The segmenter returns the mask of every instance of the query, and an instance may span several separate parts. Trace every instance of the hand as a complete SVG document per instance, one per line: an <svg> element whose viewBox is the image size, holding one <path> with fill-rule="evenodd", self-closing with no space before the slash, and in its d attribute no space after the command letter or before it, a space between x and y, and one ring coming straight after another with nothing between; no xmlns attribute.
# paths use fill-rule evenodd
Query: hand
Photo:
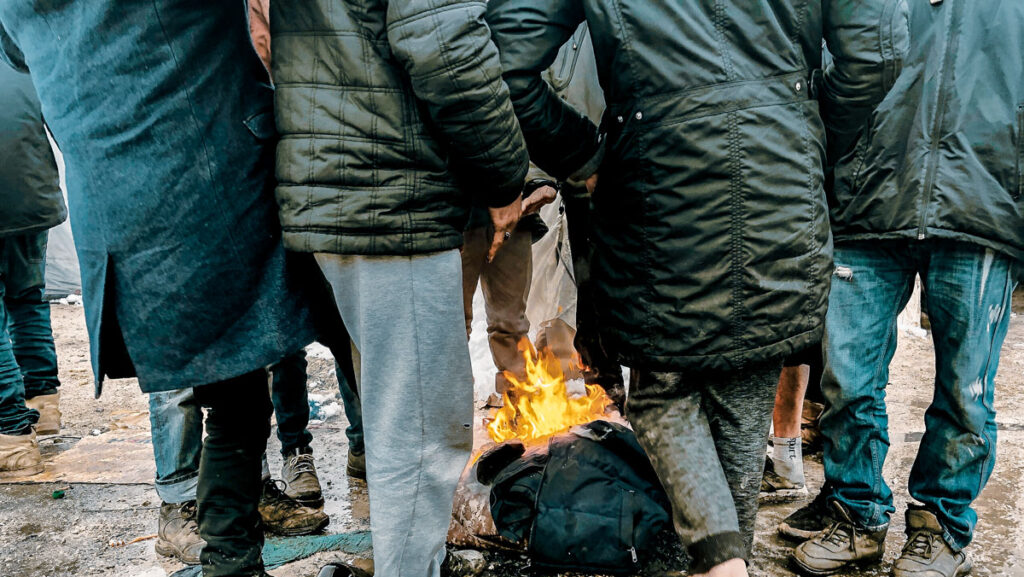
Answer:
<svg viewBox="0 0 1024 577"><path fill-rule="evenodd" d="M600 176L596 173L586 179L585 184L587 190L589 194L593 194L596 188L598 183L598 177Z"/></svg>
<svg viewBox="0 0 1024 577"><path fill-rule="evenodd" d="M508 205L498 208L490 208L488 209L494 228L494 234L491 246L488 252L487 258L487 262L492 262L497 252L504 242L510 238L522 214L522 197L520 196Z"/></svg>
<svg viewBox="0 0 1024 577"><path fill-rule="evenodd" d="M554 187L548 186L542 186L534 191L522 201L522 215L524 216L536 213L542 207L555 201L557 197L557 191Z"/></svg>

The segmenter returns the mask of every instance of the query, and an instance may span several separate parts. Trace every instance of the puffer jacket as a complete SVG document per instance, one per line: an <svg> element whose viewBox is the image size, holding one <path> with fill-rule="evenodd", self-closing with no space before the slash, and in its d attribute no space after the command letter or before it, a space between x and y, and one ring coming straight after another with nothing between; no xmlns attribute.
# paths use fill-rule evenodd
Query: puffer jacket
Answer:
<svg viewBox="0 0 1024 577"><path fill-rule="evenodd" d="M407 255L453 249L461 245L471 203L492 207L506 206L520 195L528 167L525 145L501 76L497 53L484 20L485 2L477 0L314 0L298 3L272 2L271 23L274 47L273 76L277 86L276 117L281 138L277 153L278 200L286 247L296 251L375 255Z"/></svg>
<svg viewBox="0 0 1024 577"><path fill-rule="evenodd" d="M40 103L29 75L15 70L6 63L0 61L0 157L0 223L0 237L44 231L63 222L67 217L67 211L59 185L58 169L45 131Z"/></svg>
<svg viewBox="0 0 1024 577"><path fill-rule="evenodd" d="M827 31L846 70L868 60L859 52L878 48L863 32L878 29L883 0L761 1L755 11L748 0L490 0L487 17L500 52L504 74L534 162L554 176L578 181L596 171L600 176L593 198L595 247L592 273L603 337L624 364L651 370L735 370L756 362L778 359L820 339L832 266L831 245L824 191L825 131L810 85L822 58L822 30ZM564 41L584 19L592 32L601 85L608 105L600 128L558 98L542 76Z"/></svg>
<svg viewBox="0 0 1024 577"><path fill-rule="evenodd" d="M938 3L900 1L891 20L898 67L892 74L881 66L868 67L858 81L871 99L853 106L833 90L835 70L826 72L824 108L836 157L835 180L829 199L835 241L889 238L913 239L942 238L971 242L1021 259L1024 255L1024 60L1024 2L987 0L944 0ZM870 56L881 63L889 48L883 42Z"/></svg>

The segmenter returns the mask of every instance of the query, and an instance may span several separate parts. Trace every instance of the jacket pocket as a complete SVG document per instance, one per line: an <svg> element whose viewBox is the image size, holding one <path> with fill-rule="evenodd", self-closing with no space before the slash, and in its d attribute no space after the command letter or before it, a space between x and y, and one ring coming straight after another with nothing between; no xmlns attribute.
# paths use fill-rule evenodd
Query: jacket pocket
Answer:
<svg viewBox="0 0 1024 577"><path fill-rule="evenodd" d="M1017 184L1013 199L1018 200L1024 195L1024 104L1018 106L1017 111L1016 142L1016 168Z"/></svg>
<svg viewBox="0 0 1024 577"><path fill-rule="evenodd" d="M276 135L276 126L273 111L268 110L253 115L242 121L248 129L257 139L263 141L273 139Z"/></svg>

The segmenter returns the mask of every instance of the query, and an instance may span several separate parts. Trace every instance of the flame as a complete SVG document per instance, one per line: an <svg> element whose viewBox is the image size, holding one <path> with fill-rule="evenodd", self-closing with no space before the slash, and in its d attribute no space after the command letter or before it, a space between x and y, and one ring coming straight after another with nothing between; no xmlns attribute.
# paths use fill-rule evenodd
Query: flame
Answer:
<svg viewBox="0 0 1024 577"><path fill-rule="evenodd" d="M601 387L596 385L585 385L586 393L576 396L570 395L561 364L552 351L546 349L538 353L527 339L522 339L518 346L525 360L525 383L508 371L504 373L512 385L509 391L504 394L504 406L496 410L487 426L490 438L498 443L517 438L528 445L569 429L574 426L588 423L604 416L606 410L613 402Z"/></svg>

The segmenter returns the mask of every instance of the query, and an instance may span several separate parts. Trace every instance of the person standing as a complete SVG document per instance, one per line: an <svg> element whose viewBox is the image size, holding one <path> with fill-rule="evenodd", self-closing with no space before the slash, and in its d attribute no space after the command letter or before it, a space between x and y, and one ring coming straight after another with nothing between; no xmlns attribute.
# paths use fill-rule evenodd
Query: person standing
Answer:
<svg viewBox="0 0 1024 577"><path fill-rule="evenodd" d="M763 2L755 12L744 2L676 2L641 0L489 0L488 19L533 162L554 177L587 186L592 195L593 262L590 272L603 347L632 369L627 414L672 501L677 531L693 557L690 574L745 576L775 394L783 358L814 343L821 335L831 269L831 245L823 187L825 134L810 81L822 58L822 29L843 41L843 55L858 41L853 15L874 10L874 2L828 1L819 3ZM606 106L601 129L558 97L541 76L570 34L585 20L592 34Z"/></svg>
<svg viewBox="0 0 1024 577"><path fill-rule="evenodd" d="M273 94L266 71L251 44L245 3L166 0L151 2L67 1L58 4L8 3L0 4L0 51L5 59L32 74L47 122L65 157L72 222L82 271L83 296L97 396L105 378L136 377L145 393L192 387L197 402L208 410L197 487L198 529L206 544L200 556L205 577L263 576L258 506L262 488L260 466L270 428L271 405L265 368L314 340L307 274L314 272L300 255L285 255L273 194Z"/></svg>
<svg viewBox="0 0 1024 577"><path fill-rule="evenodd" d="M924 414L925 432L908 479L911 503L905 513L907 541L893 567L895 577L958 577L971 571L972 561L967 551L979 522L972 505L992 473L996 457L995 379L1024 248L1024 3L986 3L946 0L908 3L880 23L884 34L868 30L865 36L886 41L869 52L856 77L866 99L852 103L831 91L838 72L827 71L823 104L830 131L830 154L837 159L829 209L836 240L836 265L824 336L825 366L822 388L828 406L821 419L829 515L816 516L821 533L793 550L792 561L806 575L825 575L844 571L851 564L871 564L880 561L894 508L893 496L882 471L889 445L885 398L889 366L897 346L897 314L906 306L918 274L925 292L935 351L936 370L932 403Z"/></svg>
<svg viewBox="0 0 1024 577"><path fill-rule="evenodd" d="M60 418L56 352L50 324L49 304L43 301L45 256L48 230L67 219L67 211L60 188L58 170L46 132L38 98L30 77L0 61L0 158L6 159L0 166L0 286L0 478L34 474L42 471L41 457L36 439L37 434L54 434L60 431Z"/></svg>
<svg viewBox="0 0 1024 577"><path fill-rule="evenodd" d="M492 262L501 244L511 237L521 211L520 197L528 167L527 154L483 16L485 4L468 0L340 1L317 0L303 3L270 3L277 118L282 135L277 155L277 195L287 248L313 254L330 284L353 344L363 427L375 569L378 576L439 576L456 485L470 454L472 442L473 388L463 306L460 248L471 204L487 208L494 228L487 257Z"/></svg>

